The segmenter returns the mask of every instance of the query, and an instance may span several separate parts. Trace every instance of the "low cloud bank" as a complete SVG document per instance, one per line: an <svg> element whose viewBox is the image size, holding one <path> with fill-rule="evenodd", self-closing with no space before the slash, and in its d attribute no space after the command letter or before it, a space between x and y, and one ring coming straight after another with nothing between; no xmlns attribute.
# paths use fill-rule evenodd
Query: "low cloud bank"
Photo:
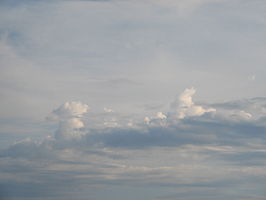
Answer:
<svg viewBox="0 0 266 200"><path fill-rule="evenodd" d="M249 183L253 180L253 187L257 190L264 191L265 175L266 114L264 109L266 104L266 99L258 98L243 102L228 102L221 104L195 104L192 98L196 90L192 88L184 91L171 105L169 110L159 110L150 116L142 116L137 119L123 116L109 108L98 114L89 111L89 106L80 102L67 102L51 112L47 119L58 124L57 130L51 135L38 141L31 139L25 139L15 143L8 148L0 151L0 174L2 178L0 183L4 197L10 194L14 197L24 195L28 198L35 194L32 189L45 199L46 194L42 194L45 188L51 196L46 197L56 199L59 190L66 200L71 192L73 198L73 188L78 188L76 196L80 196L80 191L84 192L84 200L90 195L89 188L93 193L97 187L100 194L104 187L108 188L119 185L119 192L121 187L152 186L156 188L163 186L171 187L174 191L183 187L190 188L186 194L190 195L192 190L198 195L198 188L208 188L212 191L228 191L228 199L232 199L230 188L238 188L243 189L243 183ZM101 127L96 129L93 125L92 117Z"/></svg>
<svg viewBox="0 0 266 200"><path fill-rule="evenodd" d="M170 106L170 111L159 111L153 116L146 116L143 121L138 121L120 116L110 108L104 108L105 113L99 115L98 120L102 125L101 129L90 128L90 121L86 127L84 123L84 116L89 110L89 105L77 101L67 102L51 112L47 118L48 120L58 122L58 127L53 136L48 137L39 142L32 141L31 139L20 141L11 146L3 155L15 157L20 155L47 157L53 149L72 148L85 149L89 147L100 147L139 148L146 148L158 146L177 146L190 144L197 145L215 144L224 145L244 145L253 141L266 139L266 124L264 119L266 115L264 111L266 103L265 99L261 98L240 104L227 102L222 104L202 105L195 104L192 98L196 91L194 88L184 90L179 96ZM26 153L31 151L35 152L33 155ZM111 119L105 121L105 115Z"/></svg>

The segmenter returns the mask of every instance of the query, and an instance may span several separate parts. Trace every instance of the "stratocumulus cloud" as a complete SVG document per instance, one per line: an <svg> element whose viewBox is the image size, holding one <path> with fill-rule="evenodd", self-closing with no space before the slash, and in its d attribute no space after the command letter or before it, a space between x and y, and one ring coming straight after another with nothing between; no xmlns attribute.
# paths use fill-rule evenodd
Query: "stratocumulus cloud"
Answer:
<svg viewBox="0 0 266 200"><path fill-rule="evenodd" d="M0 0L0 190L0 200L9 200L180 200L265 200L266 172L266 104L265 89L266 77L265 36L266 2L261 0L138 0L134 1L120 0Z"/></svg>
<svg viewBox="0 0 266 200"><path fill-rule="evenodd" d="M38 141L31 139L25 139L15 143L0 153L1 162L0 167L6 174L11 168L21 180L18 184L10 174L6 179L10 183L1 182L4 197L10 196L15 199L23 193L28 197L33 197L33 193L23 185L29 184L29 177L25 179L25 173L31 175L30 182L38 180L38 183L34 185L34 190L45 199L57 198L57 192L52 192L47 196L44 191L48 191L50 187L56 188L60 195L67 199L72 187L79 187L79 193L71 193L82 199L96 191L94 187L95 182L101 188L111 187L110 191L117 192L113 186L120 188L124 186L137 188L145 186L178 188L177 192L182 192L182 187L197 188L205 187L208 194L202 196L207 198L210 194L231 198L230 192L221 194L212 193L213 188L229 191L232 185L236 188L241 188L243 181L257 180L260 185L256 185L260 191L266 182L260 178L266 174L262 167L265 163L266 150L264 146L266 139L266 127L263 121L265 115L258 113L259 118L249 120L250 116L246 109L251 112L252 104L257 106L253 112L255 116L258 105L264 106L265 100L261 99L239 106L239 110L228 107L230 103L207 105L202 106L195 103L192 99L195 89L186 89L179 97L175 108L172 103L168 112L157 112L152 116L129 126L133 119L127 119L128 123L120 123L126 118L116 113L105 111L104 115L110 115L113 120L105 122L105 128L96 130L89 120L86 125L83 121L88 120L93 113L88 113L88 119L85 115L89 109L88 105L80 102L67 102L51 112L47 119L54 120L59 123L53 137L49 136ZM185 194L191 199L197 199L197 191L189 195L187 190ZM169 198L152 192L151 197L164 199ZM11 195L9 188L13 186L20 189ZM99 114L97 119L102 123L103 114ZM204 113L217 111L216 115L208 115ZM179 198L180 194L172 193L173 198ZM179 117L181 111L186 117ZM248 197L244 192L240 197ZM198 112L198 106L204 112ZM46 177L42 177L41 173L45 173ZM130 191L125 187L126 193ZM63 181L63 185L57 186ZM19 167L14 168L14 164ZM74 182L73 184L64 184Z"/></svg>
<svg viewBox="0 0 266 200"><path fill-rule="evenodd" d="M65 103L50 113L47 119L58 122L58 128L55 132L53 138L58 142L52 142L53 145L65 143L67 147L70 141L75 140L77 145L85 146L89 144L93 146L101 145L113 147L134 148L143 148L157 146L177 146L189 144L213 144L220 143L225 145L228 143L239 144L240 140L246 142L255 135L264 138L265 127L260 122L264 116L260 116L257 120L250 121L251 114L242 109L224 109L219 105L218 109L207 106L204 107L193 102L192 97L196 92L195 88L185 89L174 103L171 103L169 111L165 114L162 112L158 112L153 116L145 117L143 121L132 123L133 119L123 117L108 110L104 115L108 116L111 114L111 118L103 122L103 115L99 115L97 120L106 128L97 130L90 121L86 128L82 119L89 109L89 105L74 101ZM22 141L14 145L27 144L32 143L26 140L27 142ZM239 138L239 141L235 140L230 141L230 138ZM206 113L217 113L214 115L203 115ZM42 146L42 142L39 142L37 146ZM43 142L47 144L47 138ZM257 132L252 134L252 130Z"/></svg>

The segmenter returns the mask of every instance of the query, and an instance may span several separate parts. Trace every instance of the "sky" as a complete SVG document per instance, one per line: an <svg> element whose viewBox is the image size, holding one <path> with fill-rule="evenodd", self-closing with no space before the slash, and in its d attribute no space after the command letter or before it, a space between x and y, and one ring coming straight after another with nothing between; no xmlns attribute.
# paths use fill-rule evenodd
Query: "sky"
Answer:
<svg viewBox="0 0 266 200"><path fill-rule="evenodd" d="M266 196L266 45L266 2L262 0L56 0L0 0L0 200L11 200L188 200L265 200Z"/></svg>

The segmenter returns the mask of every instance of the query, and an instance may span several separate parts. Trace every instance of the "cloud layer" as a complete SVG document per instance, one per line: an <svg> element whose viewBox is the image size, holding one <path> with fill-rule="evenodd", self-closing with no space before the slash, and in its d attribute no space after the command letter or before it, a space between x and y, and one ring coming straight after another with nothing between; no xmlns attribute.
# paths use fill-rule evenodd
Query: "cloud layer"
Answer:
<svg viewBox="0 0 266 200"><path fill-rule="evenodd" d="M123 0L0 0L0 196L0 200L85 200L89 199L96 200L177 200L265 200L266 130L266 103L265 92L266 56L265 2L261 0L248 1L244 0L147 0L127 1Z"/></svg>
<svg viewBox="0 0 266 200"><path fill-rule="evenodd" d="M145 117L145 121L137 121L132 118L126 118L118 113L105 109L103 113L88 112L89 106L78 101L67 102L51 112L47 119L54 120L59 123L58 127L53 136L48 136L38 141L27 139L20 141L1 151L0 155L1 165L0 163L2 181L0 181L2 198L33 198L37 197L58 199L62 198L69 199L68 195L73 195L80 199L86 199L88 195L93 196L97 199L103 199L107 196L99 191L108 188L109 193L117 193L111 199L117 198L122 199L128 194L132 195L128 198L134 200L132 190L140 192L139 199L174 199L183 197L191 200L202 199L211 199L215 197L219 199L228 198L236 200L252 198L263 199L265 180L261 178L266 175L264 170L266 150L266 129L264 108L266 104L265 98L252 99L244 102L228 102L210 105L194 103L192 97L196 90L192 88L184 90L174 103L170 104L169 110L155 112L154 116ZM89 119L93 119L105 126L99 129L95 128ZM151 192L147 193L147 198L143 197L144 193L140 189L149 185ZM232 194L235 190L241 190L250 192L244 192ZM31 192L28 187L33 188L36 193ZM107 121L103 120L105 116L109 117ZM15 187L14 193L9 189ZM257 190L250 190L251 186ZM73 187L78 189L73 192ZM82 121L86 121L86 127ZM45 193L49 190L49 196ZM37 183L32 185L32 181ZM15 181L19 178L20 182ZM123 188L124 192L119 191ZM15 178L12 173L16 174Z"/></svg>

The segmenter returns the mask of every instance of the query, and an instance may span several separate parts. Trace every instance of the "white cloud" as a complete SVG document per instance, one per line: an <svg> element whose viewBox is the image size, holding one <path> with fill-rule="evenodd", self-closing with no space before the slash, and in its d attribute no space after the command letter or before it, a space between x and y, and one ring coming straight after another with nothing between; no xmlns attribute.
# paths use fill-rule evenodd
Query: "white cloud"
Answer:
<svg viewBox="0 0 266 200"><path fill-rule="evenodd" d="M118 125L118 123L114 121L110 121L108 122L104 122L104 126L111 128L113 127L117 127Z"/></svg>
<svg viewBox="0 0 266 200"><path fill-rule="evenodd" d="M221 117L223 119L230 121L242 121L251 120L253 117L254 116L250 113L243 110L219 110L221 111L217 112L217 116Z"/></svg>
<svg viewBox="0 0 266 200"><path fill-rule="evenodd" d="M74 101L70 102L66 102L58 108L51 113L52 114L51 119L63 119L75 117L81 117L89 110L89 106L78 101Z"/></svg>
<svg viewBox="0 0 266 200"><path fill-rule="evenodd" d="M146 116L145 118L144 116L144 122L145 124L149 124L150 122L150 118Z"/></svg>
<svg viewBox="0 0 266 200"><path fill-rule="evenodd" d="M85 132L81 130L80 129L84 127L84 123L78 118L71 118L69 119L60 121L59 123L59 127L55 134L55 138L60 139L68 139L66 140L73 139L77 139L81 137L81 136L85 134Z"/></svg>
<svg viewBox="0 0 266 200"><path fill-rule="evenodd" d="M240 112L239 110L239 115L244 118L247 119L248 119L252 118L252 114L249 113L242 110Z"/></svg>
<svg viewBox="0 0 266 200"><path fill-rule="evenodd" d="M166 115L161 112L158 112L156 115L157 118L162 119L166 119L168 117Z"/></svg>
<svg viewBox="0 0 266 200"><path fill-rule="evenodd" d="M169 195L163 199L245 199L246 192L264 194L265 160L265 145L265 121L256 127L256 117L265 117L265 103L251 105L250 110L233 105L227 113L228 118L252 119L252 121L241 120L241 123L229 123L216 116L211 119L194 118L190 120L179 120L178 126L173 126L163 107L157 108L156 112L141 114L138 109L139 104L163 104L173 93L174 86L178 90L190 83L208 92L206 97L209 101L262 95L266 85L259 78L243 90L243 80L251 70L258 74L264 74L265 49L264 38L265 10L262 1L235 1L219 6L212 5L219 0L149 0L149 2L161 2L154 6L145 4L146 0L127 2L123 0L119 2L74 1L51 2L27 5L15 8L3 7L0 12L1 29L10 31L10 35L6 44L1 46L1 118L2 124L23 118L30 113L42 118L47 111L47 107L74 97L81 100L90 97L90 102L95 106L109 104L116 112L124 106L128 112L136 112L146 119L146 135L140 127L138 131L120 129L120 124L131 126L131 121L122 115L112 122L113 113L103 113L95 117L102 129L104 121L108 126L115 126L113 133L91 132L84 138L94 145L93 138L99 137L100 148L88 144L90 151L88 156L88 147L84 147L83 141L75 142L53 140L51 147L65 143L69 144L68 149L59 150L62 159L56 159L52 162L41 162L34 159L43 156L50 158L50 149L31 140L16 144L9 150L7 155L17 157L17 162L11 159L1 158L1 185L0 194L8 187L11 194L23 194L25 198L56 199L68 199L74 196L78 199L85 199L91 196L95 199L123 199L127 198L136 199L156 199L154 195ZM75 139L85 134L82 116L88 111L88 107L77 103L68 102L50 114L50 118L59 122L56 139ZM217 107L199 105L192 100L195 90L190 89L180 97L174 109L175 119L180 119L203 115ZM259 148L251 147L241 154L231 150L231 145L246 148L247 143L262 146ZM123 159L106 156L106 151L113 147ZM155 51L165 51L171 55L164 60L157 57ZM184 148L182 144L199 144L199 150ZM14 181L4 181L3 175L14 175ZM152 124L164 122L170 127L153 127ZM103 81L88 81L88 76L97 80L112 80L108 85ZM129 77L140 84L130 84L125 82ZM126 79L115 81L118 74ZM24 156L30 158L30 162L19 158ZM178 16L189 16L189 19L179 19ZM81 198L81 188L87 191ZM132 151L131 147L146 149ZM210 6L202 7L205 2L210 2ZM8 135L9 140L13 140L16 136ZM23 197L13 196L6 198L17 199ZM223 194L212 194L218 190ZM264 199L253 195L253 199ZM25 130L24 126L19 126L20 130ZM181 196L171 196L174 192ZM6 162L10 163L7 167L3 167ZM221 143L228 147L219 147ZM90 126L95 122L89 120ZM126 149L115 149L123 146ZM133 120L134 126L139 124ZM158 65L156 60L162 60ZM39 129L46 129L45 125ZM262 151L255 154L255 150Z"/></svg>
<svg viewBox="0 0 266 200"><path fill-rule="evenodd" d="M206 113L212 112L216 112L216 109L212 108L203 108L202 106L196 105L194 103L192 99L192 97L196 92L197 91L193 88L189 88L191 89L185 89L184 91L175 102L171 104L171 107L174 111L179 119L183 119L187 117L196 116L200 116Z"/></svg>
<svg viewBox="0 0 266 200"><path fill-rule="evenodd" d="M115 112L110 108L106 108L105 106L104 110L106 113L110 113Z"/></svg>
<svg viewBox="0 0 266 200"><path fill-rule="evenodd" d="M151 126L166 126L167 124L167 115L166 115L162 112L158 112L157 111L156 116L151 117L147 117L147 115L144 119L144 124Z"/></svg>
<svg viewBox="0 0 266 200"><path fill-rule="evenodd" d="M194 188L195 184L213 187L217 183L220 188L220 182L233 183L238 183L241 188L243 181L248 182L266 174L261 166L265 165L265 140L264 135L265 127L256 126L255 120L250 123L237 123L229 123L216 116L212 118L194 118L190 120L180 120L177 127L168 120L169 115L159 111L151 117L145 117L144 121L150 125L135 127L135 122L124 123L128 128L120 126L123 117L115 117L116 113L98 115L102 126L105 125L105 129L91 132L80 140L76 140L87 132L83 131L84 124L81 119L88 110L88 105L77 102L66 102L50 114L55 117L50 119L59 120L59 127L55 136L56 140L48 138L40 142L29 139L18 142L0 153L0 166L2 173L16 174L13 180L17 182L18 175L29 180L36 177L35 172L42 175L37 180L51 186L50 180L56 180L56 184L62 181L62 175L69 176L69 180L77 180L77 185L81 179L80 187L84 187L84 183L94 184L96 179L101 186L110 188L110 183L118 184L125 186L142 185L164 185L185 184L185 186ZM186 117L202 115L212 109L197 105L193 101L192 96L196 93L195 89L191 88L184 91L176 101L175 114L183 113ZM235 106L227 110L227 116L234 115L238 117L248 118L252 116L249 111ZM23 170L19 169L15 159L21 164ZM23 172L28 169L32 165L35 170ZM43 176L45 169L49 172L47 176ZM104 116L112 117L105 122ZM40 163L45 165L41 168L37 167ZM10 162L10 165L4 165L3 162ZM261 187L257 183L256 187ZM91 187L86 185L86 189Z"/></svg>
<svg viewBox="0 0 266 200"><path fill-rule="evenodd" d="M55 138L60 139L75 139L80 138L81 134L82 135L86 133L80 129L84 127L84 124L81 119L85 113L89 111L89 106L78 101L74 101L70 102L66 102L57 109L52 112L47 118L51 120L58 120L59 122L59 127L57 131L56 130Z"/></svg>

